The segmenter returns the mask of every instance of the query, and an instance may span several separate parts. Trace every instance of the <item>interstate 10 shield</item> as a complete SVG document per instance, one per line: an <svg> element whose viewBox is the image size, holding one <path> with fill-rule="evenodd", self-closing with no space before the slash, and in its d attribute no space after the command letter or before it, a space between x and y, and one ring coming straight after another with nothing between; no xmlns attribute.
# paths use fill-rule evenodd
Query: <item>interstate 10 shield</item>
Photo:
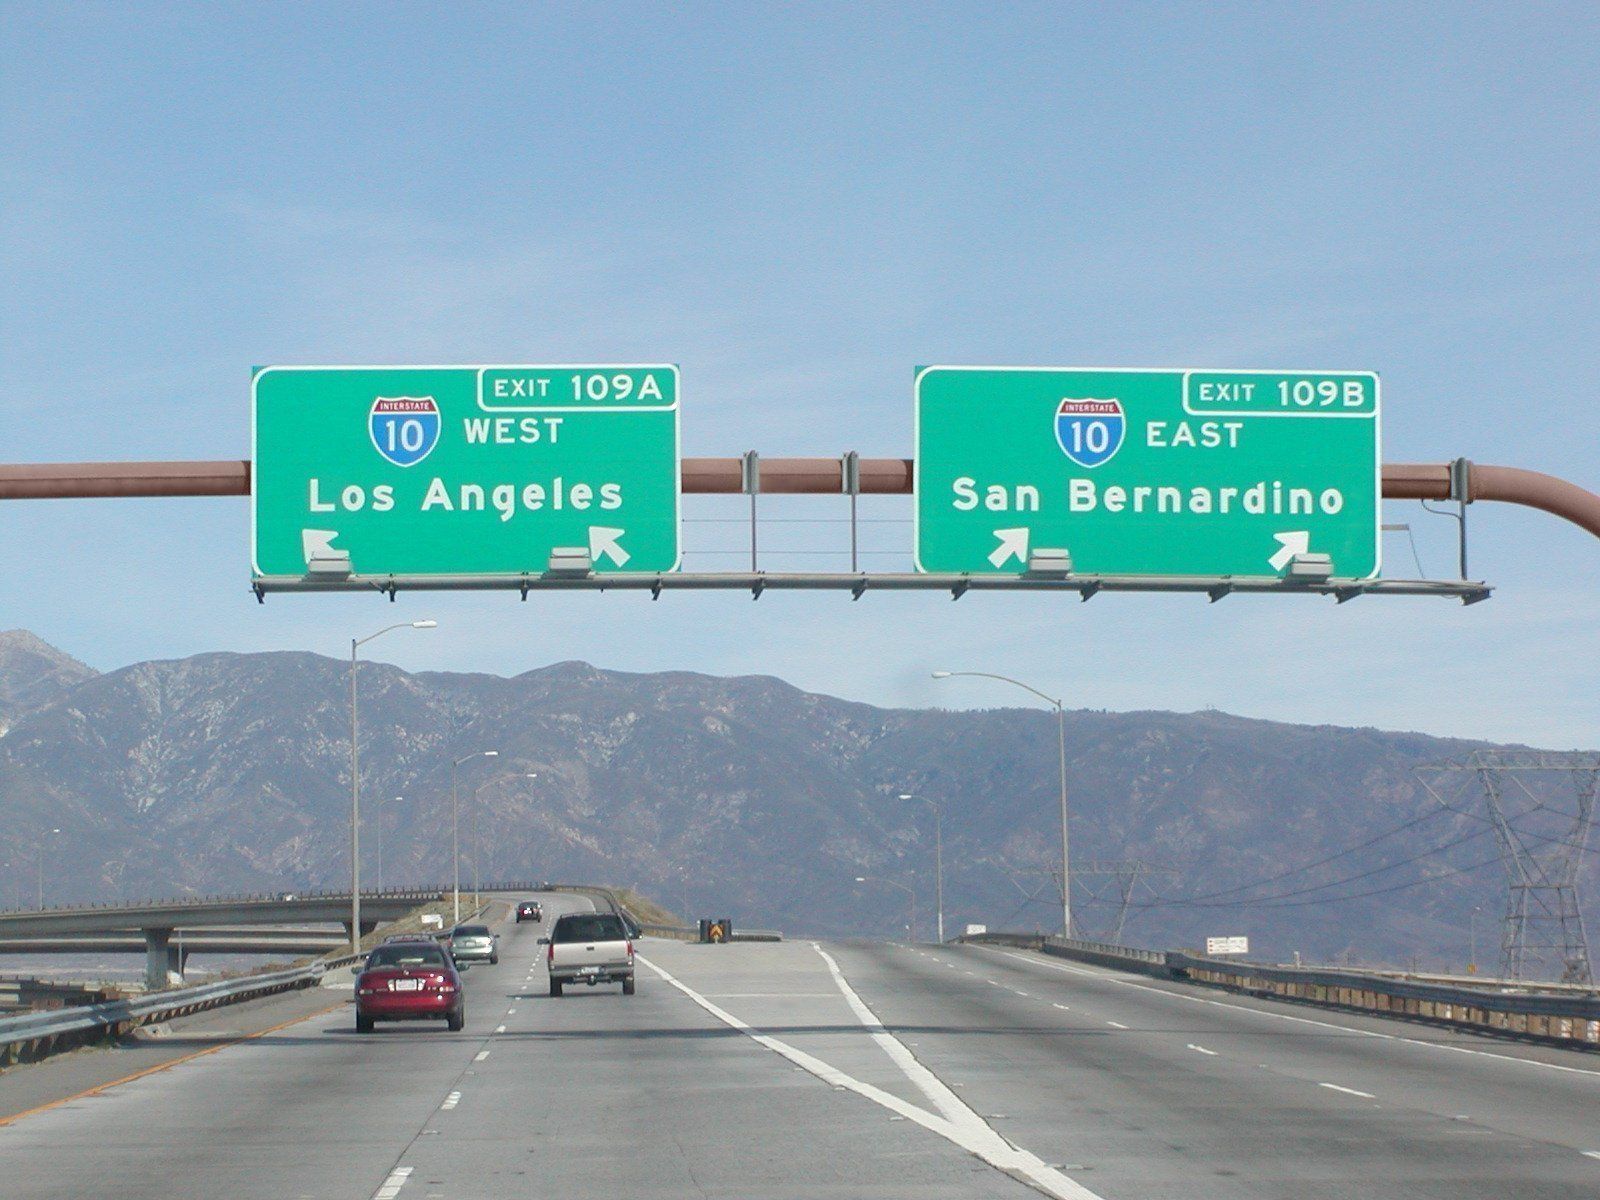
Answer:
<svg viewBox="0 0 1600 1200"><path fill-rule="evenodd" d="M1058 406L1055 423L1056 438L1063 452L1075 463L1085 468L1099 467L1110 460L1122 445L1126 429L1126 416L1120 401L1113 399L1063 399Z"/></svg>
<svg viewBox="0 0 1600 1200"><path fill-rule="evenodd" d="M369 431L374 445L381 456L397 466L408 467L416 465L428 456L438 442L442 424L439 406L433 396L415 397L380 397L375 398L369 417Z"/></svg>

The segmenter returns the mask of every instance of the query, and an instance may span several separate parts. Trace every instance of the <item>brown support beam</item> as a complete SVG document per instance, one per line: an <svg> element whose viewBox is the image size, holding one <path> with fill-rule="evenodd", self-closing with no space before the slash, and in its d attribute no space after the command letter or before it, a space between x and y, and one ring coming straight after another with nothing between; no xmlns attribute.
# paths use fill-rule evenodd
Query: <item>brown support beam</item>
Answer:
<svg viewBox="0 0 1600 1200"><path fill-rule="evenodd" d="M251 465L246 459L211 461L28 464L0 465L0 500L75 498L223 496L249 495ZM1568 481L1526 469L1474 464L1471 469L1472 500L1521 504L1560 516L1600 538L1600 496ZM761 491L767 494L842 494L843 484L840 461L835 458L763 458L761 462ZM1401 463L1383 466L1383 497L1396 500L1449 499L1449 465ZM738 494L741 489L740 459L736 458L683 458L682 487L685 494ZM912 488L912 460L902 458L860 459L861 494L910 495Z"/></svg>
<svg viewBox="0 0 1600 1200"><path fill-rule="evenodd" d="M0 500L23 499L154 497L249 495L250 485L250 462L241 460L212 461L68 463L0 465Z"/></svg>

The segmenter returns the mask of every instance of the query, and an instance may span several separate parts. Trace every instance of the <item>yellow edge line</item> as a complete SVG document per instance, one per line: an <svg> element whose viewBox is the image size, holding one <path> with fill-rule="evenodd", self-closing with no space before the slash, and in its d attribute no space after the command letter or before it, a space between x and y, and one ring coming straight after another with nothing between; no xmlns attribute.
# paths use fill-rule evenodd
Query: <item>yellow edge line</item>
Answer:
<svg viewBox="0 0 1600 1200"><path fill-rule="evenodd" d="M220 1043L138 1071L128 1075L8 1116L0 1117L0 1129L9 1126L27 1117L53 1109L77 1100L98 1095L113 1088L169 1069L242 1043L260 1038L294 1025L334 1011L345 1006L346 1002L339 1002L313 1012L225 1042Z"/></svg>

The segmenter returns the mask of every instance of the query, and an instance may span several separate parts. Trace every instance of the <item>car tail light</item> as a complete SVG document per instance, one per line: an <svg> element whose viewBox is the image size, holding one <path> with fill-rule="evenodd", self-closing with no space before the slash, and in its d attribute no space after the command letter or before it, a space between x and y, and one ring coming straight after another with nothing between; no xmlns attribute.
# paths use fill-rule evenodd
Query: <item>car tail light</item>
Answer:
<svg viewBox="0 0 1600 1200"><path fill-rule="evenodd" d="M547 951L547 964L553 964L554 958L554 944L553 940L548 944Z"/></svg>
<svg viewBox="0 0 1600 1200"><path fill-rule="evenodd" d="M631 958L634 956L634 948L631 939L626 941L626 949L628 957Z"/></svg>

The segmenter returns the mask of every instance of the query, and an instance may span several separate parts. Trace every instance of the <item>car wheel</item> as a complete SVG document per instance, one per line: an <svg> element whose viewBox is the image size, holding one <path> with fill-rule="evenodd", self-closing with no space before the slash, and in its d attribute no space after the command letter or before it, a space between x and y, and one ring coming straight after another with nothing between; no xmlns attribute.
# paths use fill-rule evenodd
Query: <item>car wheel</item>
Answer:
<svg viewBox="0 0 1600 1200"><path fill-rule="evenodd" d="M447 1015L447 1027L449 1031L456 1032L460 1032L464 1027L465 1019L464 1008L463 1010Z"/></svg>
<svg viewBox="0 0 1600 1200"><path fill-rule="evenodd" d="M635 979L631 976L623 979L622 984L622 993L627 996L631 996L635 994Z"/></svg>
<svg viewBox="0 0 1600 1200"><path fill-rule="evenodd" d="M372 1032L374 1027L374 1022L372 1018L364 1016L358 1013L355 1018L355 1031L359 1034L364 1034Z"/></svg>
<svg viewBox="0 0 1600 1200"><path fill-rule="evenodd" d="M490 965L497 965L499 961L499 958L497 954L490 956L489 961Z"/></svg>
<svg viewBox="0 0 1600 1200"><path fill-rule="evenodd" d="M553 997L560 997L563 993L563 984L561 980L551 979L549 986L549 994Z"/></svg>

